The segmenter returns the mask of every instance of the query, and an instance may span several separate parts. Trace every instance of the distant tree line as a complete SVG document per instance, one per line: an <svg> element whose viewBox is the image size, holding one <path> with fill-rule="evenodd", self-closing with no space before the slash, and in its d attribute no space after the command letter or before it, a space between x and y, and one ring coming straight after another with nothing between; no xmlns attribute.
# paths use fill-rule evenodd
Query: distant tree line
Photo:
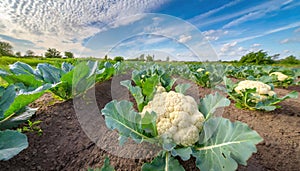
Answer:
<svg viewBox="0 0 300 171"><path fill-rule="evenodd" d="M276 63L287 64L300 64L300 60L295 57L296 56L291 55L282 59L278 60L280 54L276 54L271 56L268 55L268 53L262 50L260 50L256 52L251 52L241 57L241 58L238 62L238 63L243 64L272 64Z"/></svg>
<svg viewBox="0 0 300 171"><path fill-rule="evenodd" d="M13 51L13 46L8 43L9 42L4 42L0 41L0 56L5 56L22 57L42 57L35 54L32 50L27 50L23 56L20 51L15 53ZM61 55L61 52L54 48L48 48L44 55L47 58L74 58L74 54L73 53L68 51L64 52L64 56Z"/></svg>
<svg viewBox="0 0 300 171"><path fill-rule="evenodd" d="M260 50L256 52L251 52L241 57L242 58L238 61L231 61L236 63L245 64L272 64L276 63L287 64L300 64L300 60L295 57L296 56L291 55L286 57L282 59L277 59L279 58L279 54L271 55L273 56L268 55L268 53L262 50ZM23 56L20 51L15 53L13 51L13 47L10 43L6 42L0 41L0 57L3 56L25 57L42 57L40 56L36 56L34 52L31 50L27 50ZM69 51L65 51L63 56L61 52L54 48L48 48L44 54L44 57L49 58L74 58L74 54L73 53ZM142 54L138 57L133 59L128 59L126 60L137 61L160 61L162 60L158 59L155 60L155 56L153 55L148 55ZM124 57L119 56L115 56L113 60L116 61L124 61ZM105 55L104 60L110 60L107 55ZM168 61L171 59L168 57L166 57L166 61Z"/></svg>

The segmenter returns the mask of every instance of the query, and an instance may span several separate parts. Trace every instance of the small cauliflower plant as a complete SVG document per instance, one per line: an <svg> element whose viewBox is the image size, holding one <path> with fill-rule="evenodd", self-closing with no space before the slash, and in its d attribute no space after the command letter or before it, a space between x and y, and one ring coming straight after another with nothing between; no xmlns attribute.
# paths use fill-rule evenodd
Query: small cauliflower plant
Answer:
<svg viewBox="0 0 300 171"><path fill-rule="evenodd" d="M273 72L268 75L272 77L272 84L274 84L274 86L279 87L284 87L286 88L291 85L295 83L294 82L295 78L292 77L284 74L281 72Z"/></svg>
<svg viewBox="0 0 300 171"><path fill-rule="evenodd" d="M291 92L285 96L280 98L277 95L273 90L273 87L269 85L259 81L249 80L243 80L236 84L232 83L232 82L229 78L225 78L225 84L226 88L225 90L228 94L230 98L236 102L235 105L239 108L247 108L251 110L260 110L271 111L281 107L282 106L276 105L280 102L284 101L285 99L292 98L297 98L298 96L298 92L294 91Z"/></svg>
<svg viewBox="0 0 300 171"><path fill-rule="evenodd" d="M145 87L133 86L129 79L120 83L127 87L135 98L139 112L133 108L133 103L125 100L119 101L114 100L108 103L101 111L105 118L106 126L112 130L118 130L120 137L120 144L124 144L129 137L138 143L147 142L156 144L162 148L161 152L153 159L151 163L145 163L142 167L142 171L163 170L168 171L170 170L183 171L184 169L175 157L178 156L184 161L189 160L192 155L196 158L196 166L201 170L222 170L227 171L236 170L239 164L246 165L246 162L253 152L256 152L256 144L262 141L262 139L257 132L252 130L245 124L237 121L233 123L229 120L221 117L216 117L215 113L217 108L228 106L231 102L219 94L209 95L200 100L200 105L191 97L183 94L189 88L188 84L177 85L174 91L166 89L169 85L162 86L160 79L156 84L149 84ZM151 90L149 94L152 98L142 93L144 88Z"/></svg>

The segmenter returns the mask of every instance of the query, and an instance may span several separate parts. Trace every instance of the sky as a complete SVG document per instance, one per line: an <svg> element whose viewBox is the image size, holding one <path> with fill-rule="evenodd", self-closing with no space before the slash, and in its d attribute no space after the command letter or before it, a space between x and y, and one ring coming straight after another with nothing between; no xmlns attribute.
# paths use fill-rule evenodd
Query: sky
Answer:
<svg viewBox="0 0 300 171"><path fill-rule="evenodd" d="M19 51L24 54L27 50L32 50L37 55L43 55L48 48L55 48L61 52L70 51L78 57L87 57L122 56L126 58L135 58L143 54L155 55L155 59L164 59L168 56L173 60L201 61L208 60L238 60L242 56L250 52L264 50L270 55L280 54L280 58L292 55L300 58L300 0L294 0L200 0L83 0L0 0L0 41L12 43L15 52Z"/></svg>

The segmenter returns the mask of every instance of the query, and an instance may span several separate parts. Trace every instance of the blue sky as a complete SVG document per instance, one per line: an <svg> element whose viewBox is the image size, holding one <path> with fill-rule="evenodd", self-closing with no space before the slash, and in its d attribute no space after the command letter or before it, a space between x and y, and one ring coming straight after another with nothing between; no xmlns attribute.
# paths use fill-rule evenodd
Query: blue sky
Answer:
<svg viewBox="0 0 300 171"><path fill-rule="evenodd" d="M115 0L109 1L101 0L84 0L80 1L68 0L50 0L46 2L34 0L1 0L0 5L0 41L6 41L12 44L15 52L20 50L23 54L27 50L32 50L38 55L43 54L47 48L55 48L61 51L72 51L78 56L87 56L102 57L106 54L112 57L120 55L129 58L134 58L143 53L154 55L158 58L163 59L167 56L174 60L237 60L244 54L262 49L266 51L271 55L280 53L282 58L292 54L299 58L300 54L300 1L296 0L234 0L230 1L224 0L191 0L187 1L181 0Z"/></svg>

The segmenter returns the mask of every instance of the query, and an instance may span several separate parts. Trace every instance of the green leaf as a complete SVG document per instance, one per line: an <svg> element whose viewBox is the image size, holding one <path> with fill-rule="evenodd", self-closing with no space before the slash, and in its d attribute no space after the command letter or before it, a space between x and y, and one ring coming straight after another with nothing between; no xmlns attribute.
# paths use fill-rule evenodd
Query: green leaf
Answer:
<svg viewBox="0 0 300 171"><path fill-rule="evenodd" d="M42 86L43 82L42 81L37 79L34 75L19 74L17 75L9 74L2 78L6 81L11 84L19 83L23 83L25 86L29 87L36 88L40 86Z"/></svg>
<svg viewBox="0 0 300 171"><path fill-rule="evenodd" d="M17 113L11 117L7 118L4 120L0 121L0 130L8 129L16 127L20 124L25 122L31 118L34 115L38 108L31 108L26 106L25 108Z"/></svg>
<svg viewBox="0 0 300 171"><path fill-rule="evenodd" d="M159 81L159 76L157 75L155 75L151 77L146 79L142 88L142 92L146 97L146 101L149 102L153 97L156 91L156 86L158 85Z"/></svg>
<svg viewBox="0 0 300 171"><path fill-rule="evenodd" d="M212 118L208 120L204 123L203 132L207 132L204 136L207 141L199 142L199 147L194 148L193 156L196 157L196 163L197 167L201 170L213 170L232 171L237 170L238 164L247 165L246 161L249 159L253 152L256 152L257 150L255 145L263 140L256 131L250 129L248 125L238 121L233 123L229 120L224 118L219 117L217 118Z"/></svg>
<svg viewBox="0 0 300 171"><path fill-rule="evenodd" d="M16 96L15 87L11 85L12 86L10 86L6 88L5 88L1 86L0 89L0 120L5 116L5 112L9 109L10 105L13 103Z"/></svg>
<svg viewBox="0 0 300 171"><path fill-rule="evenodd" d="M133 103L126 101L122 100L124 101L117 102L115 99L107 104L106 105L101 111L102 113L105 117L106 126L110 129L112 130L117 129L119 133L123 136L123 141L125 136L126 137L130 137L131 138L138 143L140 143L143 141L153 142L153 138L152 140L151 137L145 135L145 130L141 129L143 128L141 124L141 115L133 110Z"/></svg>
<svg viewBox="0 0 300 171"><path fill-rule="evenodd" d="M96 69L97 63L95 62L82 62L77 65L76 65L72 71L74 72L73 74L73 78L72 82L73 88L72 88L74 95L77 95L84 92L88 89L94 85L95 81L96 73Z"/></svg>
<svg viewBox="0 0 300 171"><path fill-rule="evenodd" d="M172 156L177 157L175 156L180 156L183 161L185 161L189 160L191 155L193 152L191 148L192 147L187 147L183 148L174 148L171 152Z"/></svg>
<svg viewBox="0 0 300 171"><path fill-rule="evenodd" d="M185 92L192 86L189 84L180 84L175 87L175 91L178 93L185 94Z"/></svg>
<svg viewBox="0 0 300 171"><path fill-rule="evenodd" d="M69 63L63 62L61 66L62 71L66 73L70 72L74 67L73 65Z"/></svg>
<svg viewBox="0 0 300 171"><path fill-rule="evenodd" d="M5 130L7 131L0 131L0 160L8 160L19 153L20 152L28 147L28 143L26 135L21 133L17 131L9 130Z"/></svg>
<svg viewBox="0 0 300 171"><path fill-rule="evenodd" d="M156 125L156 119L157 117L155 112L150 112L152 113L146 112L144 116L142 117L141 122L142 129L146 132L145 133L149 134L153 137L156 137L158 135Z"/></svg>
<svg viewBox="0 0 300 171"><path fill-rule="evenodd" d="M123 80L125 81L121 81L120 84L128 89L132 95L134 97L137 104L138 110L141 111L142 111L142 110L144 106L144 96L143 96L141 88L137 86L133 86L131 85L131 81L129 80Z"/></svg>
<svg viewBox="0 0 300 171"><path fill-rule="evenodd" d="M19 75L23 74L26 75L36 75L36 74L33 68L29 65L25 63L21 62L17 62L15 63L11 65L10 64L10 69L14 74Z"/></svg>
<svg viewBox="0 0 300 171"><path fill-rule="evenodd" d="M54 84L60 82L60 79L62 74L62 70L60 70L60 69L53 66L47 63L41 63L43 64L38 64L37 67L38 70L40 75L42 76L44 82Z"/></svg>
<svg viewBox="0 0 300 171"><path fill-rule="evenodd" d="M162 75L160 81L162 86L165 88L167 92L171 90L176 80L177 79L172 78L167 74L166 73Z"/></svg>
<svg viewBox="0 0 300 171"><path fill-rule="evenodd" d="M213 116L213 115L217 108L221 107L225 107L230 105L230 100L229 100L221 95L217 92L214 95L210 94L205 96L204 98L200 100L199 109L200 112L204 115L206 119L208 119Z"/></svg>
<svg viewBox="0 0 300 171"><path fill-rule="evenodd" d="M184 169L176 159L171 156L170 155L168 152L163 152L163 153L154 158L151 163L147 163L143 164L143 165L141 170L144 171L184 171Z"/></svg>
<svg viewBox="0 0 300 171"><path fill-rule="evenodd" d="M281 98L278 98L282 101L289 98L298 98L298 95L299 93L295 91L293 91L289 93L288 94Z"/></svg>
<svg viewBox="0 0 300 171"><path fill-rule="evenodd" d="M14 102L10 105L9 109L5 112L4 116L5 118L10 116L10 115L15 113L16 112L17 112L22 109L35 100L42 96L44 92L41 92L39 93L27 95L20 95L15 98Z"/></svg>

